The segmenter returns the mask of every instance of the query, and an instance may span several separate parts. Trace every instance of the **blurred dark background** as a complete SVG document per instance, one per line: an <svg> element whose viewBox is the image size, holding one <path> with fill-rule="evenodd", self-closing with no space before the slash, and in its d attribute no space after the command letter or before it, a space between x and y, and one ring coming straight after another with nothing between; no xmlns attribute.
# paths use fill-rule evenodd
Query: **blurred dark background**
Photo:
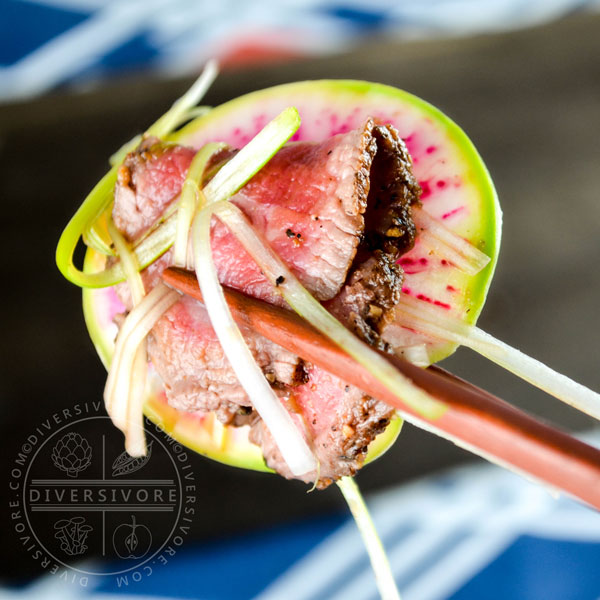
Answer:
<svg viewBox="0 0 600 600"><path fill-rule="evenodd" d="M576 15L548 25L514 32L454 39L405 42L371 39L350 52L324 57L298 58L226 69L208 93L205 103L215 105L248 91L288 81L326 77L368 79L401 87L437 105L463 127L480 151L494 179L504 212L502 251L494 283L479 325L488 332L596 390L600 389L598 358L600 268L600 15ZM79 290L61 278L54 264L54 251L60 232L87 192L107 169L107 156L165 111L190 83L190 78L165 80L145 73L115 79L89 91L57 90L39 98L0 104L0 197L2 201L2 304L1 453L4 468L9 469L31 428L58 410L101 397L106 374L87 336L81 310ZM192 461L199 487L200 516L195 519L190 539L207 539L262 528L316 514L332 514L346 510L337 489L306 494L305 486L275 477L225 467L194 455ZM395 446L385 456L359 474L358 480L364 491L379 489L475 458L447 442L407 425ZM460 350L442 366L568 430L579 431L593 428L592 420L562 405L467 350ZM36 574L37 565L19 543L11 527L4 525L0 559L3 578L22 580ZM8 489L0 485L1 505L8 506Z"/></svg>

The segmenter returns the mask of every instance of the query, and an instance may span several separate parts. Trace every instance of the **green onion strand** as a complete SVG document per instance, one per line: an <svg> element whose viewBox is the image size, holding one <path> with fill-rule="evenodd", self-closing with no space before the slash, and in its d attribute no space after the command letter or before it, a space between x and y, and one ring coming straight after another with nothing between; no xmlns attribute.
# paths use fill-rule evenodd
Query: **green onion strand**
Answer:
<svg viewBox="0 0 600 600"><path fill-rule="evenodd" d="M218 73L217 61L211 60L206 63L205 68L200 76L186 93L174 103L172 107L151 126L146 131L146 136L155 136L162 139L172 132L185 120L191 109L197 105L200 100L205 94L214 81Z"/></svg>
<svg viewBox="0 0 600 600"><path fill-rule="evenodd" d="M203 190L206 197L213 201L225 200L235 193L257 173L295 132L300 124L299 114L295 108L287 108L272 121L225 165L221 168ZM112 199L112 191L116 182L118 167L113 167L95 187L71 220L62 235L57 248L56 259L59 269L68 280L82 287L97 288L111 286L124 280L125 276L120 261L99 273L85 273L76 268L73 262L73 254L81 235L88 223L95 221L107 207ZM139 266L143 269L160 257L173 245L176 233L177 214L173 213L163 223L135 245L134 250Z"/></svg>
<svg viewBox="0 0 600 600"><path fill-rule="evenodd" d="M226 148L227 144L213 142L205 145L197 152L193 159L182 187L181 196L178 208L176 234L174 245L173 261L175 265L185 267L187 262L188 236L195 212L203 203L203 195L201 187L208 163L216 153Z"/></svg>
<svg viewBox="0 0 600 600"><path fill-rule="evenodd" d="M124 274L120 266L98 273L89 274L81 271L74 266L73 256L80 238L84 233L95 249L104 254L112 254L106 243L106 235L96 223L111 203L120 164L127 154L137 146L140 138L136 137L127 143L110 159L116 162L109 171L95 186L71 219L62 234L56 249L56 262L60 271L66 279L81 287L107 287L124 280ZM186 94L174 103L170 110L161 117L146 131L145 135L163 138L168 135L188 117L214 80L218 72L216 61L209 61L203 72ZM152 262L144 262L136 251L138 261L143 268ZM159 247L158 257L169 248Z"/></svg>
<svg viewBox="0 0 600 600"><path fill-rule="evenodd" d="M383 546L364 500L354 479L350 477L342 477L336 482L346 501L358 528L369 557L375 576L377 586L382 600L401 600L394 578L393 573Z"/></svg>
<svg viewBox="0 0 600 600"><path fill-rule="evenodd" d="M116 256L117 254L114 250L111 237L108 231L108 222L111 218L112 204L111 202L97 220L87 226L82 233L82 237L85 245L106 256Z"/></svg>
<svg viewBox="0 0 600 600"><path fill-rule="evenodd" d="M82 287L102 287L104 280L110 281L110 277L103 277L99 274L92 278L75 267L73 260L74 253L82 233L89 224L97 220L112 200L114 187L117 179L118 167L115 166L97 183L83 203L69 222L62 234L56 250L56 263L63 276L70 281Z"/></svg>

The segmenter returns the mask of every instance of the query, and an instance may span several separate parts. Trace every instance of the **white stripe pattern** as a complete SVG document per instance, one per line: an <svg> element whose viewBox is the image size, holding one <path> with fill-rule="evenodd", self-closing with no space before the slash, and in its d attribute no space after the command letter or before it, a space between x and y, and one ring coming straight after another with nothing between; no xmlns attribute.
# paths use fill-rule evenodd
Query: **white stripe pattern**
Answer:
<svg viewBox="0 0 600 600"><path fill-rule="evenodd" d="M507 548L518 536L526 534L553 539L600 543L600 520L594 512L566 498L555 499L542 488L526 482L515 475L487 465L459 468L447 476L448 484L444 485L437 480L426 480L378 495L369 502L374 521L388 552L392 569L404 600L443 600L459 589ZM254 600L275 600L281 598L292 600L340 600L350 598L354 600L374 600L377 596L374 579L358 535L348 522L271 584Z"/></svg>

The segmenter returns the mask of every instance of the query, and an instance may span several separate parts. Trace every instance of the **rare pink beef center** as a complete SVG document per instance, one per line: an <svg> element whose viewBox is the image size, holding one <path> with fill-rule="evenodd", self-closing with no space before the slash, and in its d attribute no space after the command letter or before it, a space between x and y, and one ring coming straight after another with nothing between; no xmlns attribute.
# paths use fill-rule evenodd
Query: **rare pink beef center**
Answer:
<svg viewBox="0 0 600 600"><path fill-rule="evenodd" d="M403 274L396 260L414 243L414 226L410 217L410 205L418 201L419 188L411 172L411 162L405 146L392 126L381 126L368 119L360 129L335 136L323 143L294 143L282 148L264 168L231 199L313 295L362 339L385 350L379 335L399 298ZM320 487L344 475L352 474L362 465L369 444L387 425L394 410L249 330L241 330L257 362L306 437L320 462ZM214 411L222 422L233 425L251 425L251 439L262 447L267 464L285 476L291 476L272 439L235 376L217 340L203 304L185 297L158 322L148 340L149 356L164 382L169 403L182 410L205 412ZM113 212L114 222L131 242L150 229L178 196L195 150L147 139L126 160L119 173ZM252 296L281 305L283 301L233 235L223 224L214 218L210 237L220 282ZM151 288L171 259L170 251L144 272L145 289ZM226 150L209 165L208 173L234 153ZM127 290L120 288L121 295L127 303ZM313 472L305 480L317 478Z"/></svg>

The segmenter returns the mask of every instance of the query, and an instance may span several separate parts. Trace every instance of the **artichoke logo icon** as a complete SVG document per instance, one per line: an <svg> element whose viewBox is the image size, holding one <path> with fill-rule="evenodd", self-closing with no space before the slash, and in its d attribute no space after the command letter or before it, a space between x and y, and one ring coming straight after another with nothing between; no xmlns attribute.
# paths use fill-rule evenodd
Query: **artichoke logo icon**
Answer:
<svg viewBox="0 0 600 600"><path fill-rule="evenodd" d="M51 458L55 466L66 473L70 477L76 477L78 473L82 472L90 465L92 456L92 449L88 441L79 434L75 432L69 432L59 439L52 450Z"/></svg>

